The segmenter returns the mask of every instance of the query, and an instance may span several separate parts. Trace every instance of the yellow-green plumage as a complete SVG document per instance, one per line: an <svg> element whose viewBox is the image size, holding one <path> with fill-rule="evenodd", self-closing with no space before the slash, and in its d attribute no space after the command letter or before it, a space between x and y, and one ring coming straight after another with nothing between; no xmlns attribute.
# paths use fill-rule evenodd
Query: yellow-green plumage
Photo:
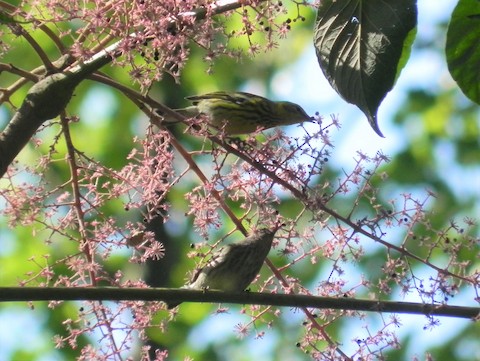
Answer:
<svg viewBox="0 0 480 361"><path fill-rule="evenodd" d="M193 106L181 109L177 109L176 111L186 116L191 117L201 114L205 114L210 120L211 125L229 135L244 134L253 132L260 128L266 129L278 126L300 123L307 121L312 121L313 118L306 113L300 106L294 103L283 101L272 101L266 98L253 94L242 92L215 92L196 96L190 96L185 99L192 101Z"/></svg>
<svg viewBox="0 0 480 361"><path fill-rule="evenodd" d="M224 246L214 253L205 265L197 270L188 284L182 288L201 290L209 289L236 292L244 291L247 286L252 282L260 270L269 252L276 232L278 227L271 229L260 229L248 237L238 242ZM176 306L180 303L176 302L167 304L170 309Z"/></svg>

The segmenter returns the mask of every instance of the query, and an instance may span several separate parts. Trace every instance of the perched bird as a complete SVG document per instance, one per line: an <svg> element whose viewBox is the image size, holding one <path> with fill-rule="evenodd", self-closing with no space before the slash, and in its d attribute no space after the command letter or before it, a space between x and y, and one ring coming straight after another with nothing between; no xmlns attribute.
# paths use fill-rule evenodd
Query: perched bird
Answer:
<svg viewBox="0 0 480 361"><path fill-rule="evenodd" d="M260 229L248 237L238 242L224 246L214 253L205 265L197 270L189 283L181 288L200 290L210 289L234 292L242 292L252 282L260 270L270 250L274 236L278 228L271 229ZM181 302L168 304L169 309L177 306Z"/></svg>
<svg viewBox="0 0 480 361"><path fill-rule="evenodd" d="M227 92L219 91L196 96L190 96L185 99L192 101L193 106L174 110L187 117L193 117L200 114L204 114L209 117L211 125L218 129L223 130L228 135L247 134L256 131L258 127L266 129L278 126L300 123L307 121L312 121L314 118L310 116L298 105L294 103L283 101L272 101L266 98L248 93L242 92Z"/></svg>

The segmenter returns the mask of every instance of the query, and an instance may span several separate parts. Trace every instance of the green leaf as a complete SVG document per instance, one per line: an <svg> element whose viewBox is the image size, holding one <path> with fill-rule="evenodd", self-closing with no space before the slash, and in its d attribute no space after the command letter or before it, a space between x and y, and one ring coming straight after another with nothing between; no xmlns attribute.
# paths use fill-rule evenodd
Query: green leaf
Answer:
<svg viewBox="0 0 480 361"><path fill-rule="evenodd" d="M453 12L447 33L446 52L447 61L449 70L452 76L466 96L475 102L480 104L480 49L478 45L480 37L480 2L477 0L460 0Z"/></svg>
<svg viewBox="0 0 480 361"><path fill-rule="evenodd" d="M320 67L333 88L348 102L357 105L366 115L370 124L377 134L383 137L377 122L377 113L379 105L386 95L392 88L400 72L409 56L411 45L416 34L417 14L416 0L323 0L319 5L315 27L314 42Z"/></svg>

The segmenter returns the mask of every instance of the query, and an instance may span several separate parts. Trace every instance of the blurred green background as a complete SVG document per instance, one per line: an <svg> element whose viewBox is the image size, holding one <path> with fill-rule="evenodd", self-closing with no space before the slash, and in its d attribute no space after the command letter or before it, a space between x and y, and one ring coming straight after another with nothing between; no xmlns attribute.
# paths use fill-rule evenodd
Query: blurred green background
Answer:
<svg viewBox="0 0 480 361"><path fill-rule="evenodd" d="M444 57L446 26L455 1L424 0L419 3L419 28L411 58L397 84L380 108L379 122L386 139L381 139L375 134L360 111L342 101L329 86L318 68L312 42L313 11L301 10L307 20L293 23L288 37L278 42L278 49L250 58L246 55L241 63L229 58L218 58L209 74L202 49L194 48L178 85L168 75L152 89L151 96L174 108L185 106L184 96L218 90L243 90L301 104L308 113L318 112L326 118L337 113L343 129L332 133L335 149L323 176L335 180L353 168L358 149L372 156L380 149L393 160L382 168L389 178L381 184L381 195L385 201L407 192L424 199L428 189L437 195L428 201L428 208L434 211L430 222L437 228L443 228L454 218L477 217L480 210L479 106L465 99L449 76ZM253 328L247 337L241 339L235 331L236 324L249 322L250 318L236 311L240 308L233 305L228 313L211 315L216 305L184 304L166 332L154 327L148 331L152 345L168 348L171 360L181 360L188 355L196 360L306 360L311 359L296 346L304 333L302 313L285 309L269 330L262 324ZM117 91L92 81L85 81L77 90L68 110L80 116L80 121L72 126L72 136L77 148L114 169L120 169L133 146L132 136L143 137L149 120ZM68 360L76 357L81 346L99 340L99 332L79 338L77 348L55 348L51 337L56 334L66 334L62 322L68 318L77 318L82 302L66 302L53 311L40 301L31 306L19 303L0 303L0 360ZM165 244L166 258L143 265L128 263L130 250L119 250L109 258L106 269L113 274L119 268L131 279L144 278L152 285L177 287L183 284L185 272L193 267L193 261L184 256L190 251L190 243L198 242L191 228L191 221L184 216L188 205L182 196L196 184L193 178L170 194L168 200L172 205L171 218L167 224L153 222L150 227ZM393 360L422 358L429 351L436 360L480 360L479 325L466 320L442 319L438 327L425 330L427 318L403 315L398 330L400 349L384 352ZM0 286L14 286L40 268L35 263L47 262L41 255L50 254L48 263L73 252L76 245L64 241L52 248L42 241L50 235L41 224L12 228L2 216L0 234ZM329 333L337 338L346 352L354 350L358 340L369 336L365 324L375 329L382 321L382 316L374 314L365 319L347 318L328 328ZM289 270L313 290L330 269L320 261L315 267L305 261ZM33 164L45 153L58 129L53 126L45 129L36 136L44 142L37 149L30 144L18 158L22 163ZM358 275L369 274L369 268L383 259L385 251L376 245L365 245L367 252L360 263L347 265L348 271ZM22 59L22 68L32 68L39 63L18 39L3 39L17 45L2 61L16 64ZM141 221L141 215L126 211L119 202L102 211L121 221ZM53 185L68 180L68 170L62 161L47 170L46 177ZM122 83L131 84L127 71L108 66L104 71ZM294 200L285 199L282 215L294 217L298 206ZM467 291L451 304L472 305L473 293ZM201 140L185 136L182 141L193 149L201 148ZM0 123L4 126L12 114L6 107L0 107ZM337 199L336 208L349 207L352 198ZM301 136L302 130L294 125L284 129L293 136ZM281 265L285 262L277 252L271 252L272 263ZM18 106L26 93L15 93L12 103ZM0 79L2 86L9 83L9 75L2 73ZM232 46L249 47L244 39L233 42ZM239 25L238 18L226 20L233 29ZM183 128L179 126L174 130L180 135ZM473 260L476 255L470 254L464 258ZM428 276L420 268L416 274ZM295 9L292 5L290 17L294 17ZM264 269L262 278L270 274Z"/></svg>

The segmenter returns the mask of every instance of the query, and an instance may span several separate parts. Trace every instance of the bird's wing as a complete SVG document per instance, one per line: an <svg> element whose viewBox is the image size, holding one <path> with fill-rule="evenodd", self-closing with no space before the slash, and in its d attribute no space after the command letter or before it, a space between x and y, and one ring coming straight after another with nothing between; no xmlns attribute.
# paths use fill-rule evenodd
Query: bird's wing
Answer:
<svg viewBox="0 0 480 361"><path fill-rule="evenodd" d="M203 100L220 100L229 102L237 104L243 104L247 102L257 101L261 100L265 101L266 98L256 95L244 92L226 92L221 91L217 92L214 92L201 95L189 96L185 98L191 101L194 105L198 103Z"/></svg>
<svg viewBox="0 0 480 361"><path fill-rule="evenodd" d="M210 269L217 267L217 266L225 261L225 258L229 251L231 247L231 245L228 245L221 247L218 251L214 252L212 256L203 267L198 267L195 272L190 282L190 284L192 284L198 279L199 275L203 272L207 272L207 274Z"/></svg>

